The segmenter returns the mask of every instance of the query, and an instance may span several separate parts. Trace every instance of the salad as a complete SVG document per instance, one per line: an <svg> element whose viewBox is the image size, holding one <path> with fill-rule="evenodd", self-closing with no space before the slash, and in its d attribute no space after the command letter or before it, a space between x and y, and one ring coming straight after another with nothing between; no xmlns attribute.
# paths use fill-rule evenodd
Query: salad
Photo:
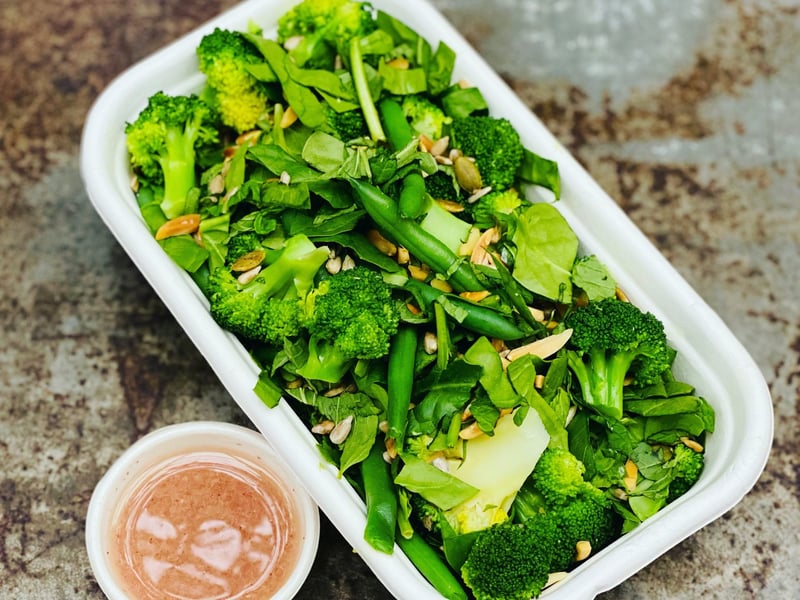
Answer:
<svg viewBox="0 0 800 600"><path fill-rule="evenodd" d="M675 353L658 318L630 303L597 256L581 254L578 237L559 211L559 165L526 149L511 121L491 113L478 87L454 79L455 53L443 42L434 47L402 22L364 2L348 0L303 1L278 18L278 32L268 36L254 23L245 31L214 29L197 46L198 68L205 78L203 90L189 95L153 94L137 118L126 124L126 140L136 197L144 220L166 253L195 280L218 324L236 335L262 370L256 391L268 407L288 401L316 437L321 453L365 500L365 538L376 550L391 553L398 546L445 598L501 599L534 598L564 574L687 492L703 471L705 436L714 430L714 410L689 382L677 381L672 370Z"/></svg>

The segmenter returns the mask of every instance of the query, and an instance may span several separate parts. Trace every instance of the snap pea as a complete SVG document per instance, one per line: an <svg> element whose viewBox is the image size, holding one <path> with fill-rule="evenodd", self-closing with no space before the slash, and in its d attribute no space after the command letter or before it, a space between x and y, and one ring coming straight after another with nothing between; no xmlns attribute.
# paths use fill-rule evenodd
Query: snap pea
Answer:
<svg viewBox="0 0 800 600"><path fill-rule="evenodd" d="M378 105L379 112L387 138L392 149L396 151L403 148L411 142L414 136L413 131L406 118L400 103L391 98L384 98ZM425 184L421 173L414 171L404 177L398 199L398 204L401 216L409 218L417 218L425 212L427 204Z"/></svg>
<svg viewBox="0 0 800 600"><path fill-rule="evenodd" d="M394 548L394 536L397 520L398 502L394 484L390 472L390 466L383 458L384 443L379 439L372 447L369 454L360 464L363 482L367 516L364 532L364 539L375 549L390 555Z"/></svg>
<svg viewBox="0 0 800 600"><path fill-rule="evenodd" d="M465 316L460 323L463 327L481 335L506 340L517 340L528 334L509 318L500 312L491 308L479 305L454 294L448 294L436 289L430 285L410 278L406 283L404 287L414 294L421 300L427 304L431 304L443 295L454 305L463 310Z"/></svg>
<svg viewBox="0 0 800 600"><path fill-rule="evenodd" d="M410 254L448 279L458 291L479 291L484 289L469 263L465 262L458 257L444 244L434 236L422 229L415 220L402 217L396 201L372 184L364 180L350 178L349 180L359 202L381 231L394 241L407 249Z"/></svg>
<svg viewBox="0 0 800 600"><path fill-rule="evenodd" d="M388 437L395 439L398 447L402 446L408 417L408 412L412 394L416 348L417 348L417 333L415 327L408 325L402 325L392 339L388 358L387 389L388 398L387 407Z"/></svg>

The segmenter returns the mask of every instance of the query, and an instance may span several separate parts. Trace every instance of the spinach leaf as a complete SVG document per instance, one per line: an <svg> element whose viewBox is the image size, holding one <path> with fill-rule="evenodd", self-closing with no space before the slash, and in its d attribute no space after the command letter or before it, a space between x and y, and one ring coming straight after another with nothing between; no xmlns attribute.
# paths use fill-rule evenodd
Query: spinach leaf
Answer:
<svg viewBox="0 0 800 600"><path fill-rule="evenodd" d="M517 226L512 238L516 248L513 277L528 290L552 300L567 303L571 301L571 275L572 267L577 255L578 238L559 211L548 203L535 203L524 208L520 213L517 220Z"/></svg>
<svg viewBox="0 0 800 600"><path fill-rule="evenodd" d="M451 509L477 494L479 490L454 476L435 467L423 460L413 455L405 455L401 455L405 464L395 479L395 484L419 495L443 510Z"/></svg>

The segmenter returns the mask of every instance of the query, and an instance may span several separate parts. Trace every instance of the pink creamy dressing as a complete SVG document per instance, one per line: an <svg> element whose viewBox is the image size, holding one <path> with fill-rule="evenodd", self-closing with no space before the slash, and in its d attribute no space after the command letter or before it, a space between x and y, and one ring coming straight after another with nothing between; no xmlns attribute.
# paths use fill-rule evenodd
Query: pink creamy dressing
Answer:
<svg viewBox="0 0 800 600"><path fill-rule="evenodd" d="M133 491L115 524L112 548L117 569L130 598L138 600L173 599L207 600L268 598L278 590L288 577L299 556L303 540L303 533L294 501L275 478L261 466L231 455L215 452L198 452L170 460L162 465Z"/></svg>

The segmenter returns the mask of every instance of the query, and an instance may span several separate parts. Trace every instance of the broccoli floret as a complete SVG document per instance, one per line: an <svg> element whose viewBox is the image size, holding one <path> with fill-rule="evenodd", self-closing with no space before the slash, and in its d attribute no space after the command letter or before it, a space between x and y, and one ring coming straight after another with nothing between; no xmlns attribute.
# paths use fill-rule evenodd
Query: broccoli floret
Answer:
<svg viewBox="0 0 800 600"><path fill-rule="evenodd" d="M493 191L482 197L472 205L470 213L475 224L478 228L485 229L503 223L521 207L523 202L518 192L515 188L511 188L501 191Z"/></svg>
<svg viewBox="0 0 800 600"><path fill-rule="evenodd" d="M363 266L341 271L321 281L315 289L306 297L303 314L303 323L309 333L309 354L307 362L298 368L298 373L307 379L337 382L354 359L374 359L382 357L388 353L391 336L397 331L400 314L397 302L392 296L392 290L379 273Z"/></svg>
<svg viewBox="0 0 800 600"><path fill-rule="evenodd" d="M603 492L584 480L585 467L581 461L566 449L557 447L549 447L543 453L536 465L532 474L532 488L542 496L546 504L550 506L566 504L579 497L592 498L603 502Z"/></svg>
<svg viewBox="0 0 800 600"><path fill-rule="evenodd" d="M404 114L409 121L412 128L417 134L425 135L428 138L435 141L442 137L444 128L452 122L452 119L445 114L442 109L425 96L418 94L404 96L401 105Z"/></svg>
<svg viewBox="0 0 800 600"><path fill-rule="evenodd" d="M670 461L670 465L672 469L672 479L669 486L669 490L667 502L672 502L687 492L699 479L704 467L704 454L691 449L683 444L678 444L673 449L673 456Z"/></svg>
<svg viewBox="0 0 800 600"><path fill-rule="evenodd" d="M327 124L328 128L333 135L345 143L368 135L368 131L366 125L363 115L360 110L351 110L339 112L329 108L327 114Z"/></svg>
<svg viewBox="0 0 800 600"><path fill-rule="evenodd" d="M503 522L480 533L474 543L461 569L461 574L465 583L471 590L476 600L528 600L539 595L547 582L550 571L550 553L551 541L557 534L552 521L544 520L533 526L526 523Z"/></svg>
<svg viewBox="0 0 800 600"><path fill-rule="evenodd" d="M157 188L163 188L163 197L160 203L166 218L173 218L192 211L187 199L197 182L195 154L197 150L217 144L219 140L214 111L195 95L185 96L171 96L158 91L148 99L148 104L139 114L135 121L126 125L125 131L130 163L134 171L144 183Z"/></svg>
<svg viewBox="0 0 800 600"><path fill-rule="evenodd" d="M480 173L483 185L490 186L495 191L501 191L512 187L524 155L524 150L518 133L508 119L474 115L454 119L451 128L452 146L459 149L467 156L473 157Z"/></svg>
<svg viewBox="0 0 800 600"><path fill-rule="evenodd" d="M347 57L350 40L356 36L365 36L377 28L370 3L347 0L304 0L282 15L278 22L277 41L282 44L291 38L300 38L299 42L288 53L298 66L304 66L310 68L332 68L337 54Z"/></svg>
<svg viewBox="0 0 800 600"><path fill-rule="evenodd" d="M206 75L209 97L218 110L223 123L239 132L252 129L267 111L268 98L264 86L248 70L248 65L264 62L263 56L240 32L217 28L213 32L203 37L197 49L200 71Z"/></svg>
<svg viewBox="0 0 800 600"><path fill-rule="evenodd" d="M329 250L325 247L317 248L306 236L298 235L287 240L284 248L276 259L259 273L257 277L245 284L240 284L226 267L217 268L210 274L207 288L211 314L220 326L246 338L271 344L280 344L285 337L299 334L303 329L301 319L302 303L314 283L315 274L328 258Z"/></svg>
<svg viewBox="0 0 800 600"><path fill-rule="evenodd" d="M440 200L459 201L461 194L456 181L452 173L441 169L440 169L425 178L425 188L427 193L434 199Z"/></svg>
<svg viewBox="0 0 800 600"><path fill-rule="evenodd" d="M400 315L396 300L392 296L392 290L377 271L361 266L344 270L323 280L307 298L305 310L307 326L311 335L331 341L351 358L374 359L388 354L390 338L397 330Z"/></svg>
<svg viewBox="0 0 800 600"><path fill-rule="evenodd" d="M253 232L244 232L235 235L230 238L227 243L226 263L230 265L242 256L252 251L262 248L261 240L257 234Z"/></svg>
<svg viewBox="0 0 800 600"><path fill-rule="evenodd" d="M589 542L592 552L598 551L619 536L620 524L617 514L602 491L583 479L584 465L567 450L560 448L548 448L542 455L531 476L520 489L513 504L513 521L533 524L536 528L542 523L553 523L558 534L549 541L550 571L565 571L576 562L576 544L581 541Z"/></svg>
<svg viewBox="0 0 800 600"><path fill-rule="evenodd" d="M565 317L564 325L573 330L570 340L571 349L567 353L568 365L578 380L584 404L613 419L621 419L623 412L623 389L628 376L635 385L646 385L654 383L666 369L670 368L671 356L662 322L652 314L643 312L633 304L613 298L605 298L575 309Z"/></svg>

